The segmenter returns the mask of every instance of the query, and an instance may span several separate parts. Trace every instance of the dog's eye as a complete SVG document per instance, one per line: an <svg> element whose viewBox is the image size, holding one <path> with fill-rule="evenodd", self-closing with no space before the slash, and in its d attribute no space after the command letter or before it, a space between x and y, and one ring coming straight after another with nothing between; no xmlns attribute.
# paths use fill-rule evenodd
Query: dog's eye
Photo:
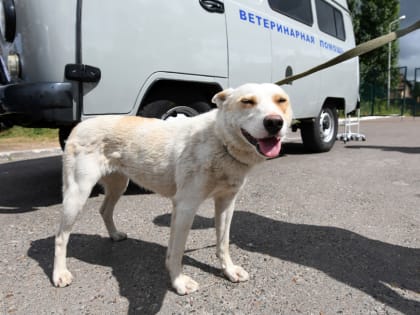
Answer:
<svg viewBox="0 0 420 315"><path fill-rule="evenodd" d="M246 98L242 98L244 99L241 99L241 101L243 104L250 105L254 105L255 103L255 101L251 99Z"/></svg>
<svg viewBox="0 0 420 315"><path fill-rule="evenodd" d="M286 102L288 100L284 98L280 98L276 100L276 103L280 103L278 104Z"/></svg>

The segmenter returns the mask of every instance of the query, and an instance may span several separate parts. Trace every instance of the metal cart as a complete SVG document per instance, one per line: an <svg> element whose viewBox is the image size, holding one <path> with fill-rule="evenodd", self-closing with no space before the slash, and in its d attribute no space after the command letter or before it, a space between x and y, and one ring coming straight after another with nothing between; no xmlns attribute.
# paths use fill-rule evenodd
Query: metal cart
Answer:
<svg viewBox="0 0 420 315"><path fill-rule="evenodd" d="M339 140L343 141L345 143L349 141L366 141L366 137L364 134L360 133L360 108L357 108L355 112L353 112L357 115L355 117L351 117L351 113L346 114L346 116L342 122L340 122L340 125L343 125L342 130L343 128L343 133L338 133L336 139ZM356 131L352 131L352 127L357 130Z"/></svg>

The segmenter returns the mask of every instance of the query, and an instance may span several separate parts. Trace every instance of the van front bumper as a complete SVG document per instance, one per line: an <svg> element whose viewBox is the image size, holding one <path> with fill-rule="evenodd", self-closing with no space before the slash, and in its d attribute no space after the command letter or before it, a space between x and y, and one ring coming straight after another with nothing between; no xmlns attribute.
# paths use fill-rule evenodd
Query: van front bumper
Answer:
<svg viewBox="0 0 420 315"><path fill-rule="evenodd" d="M0 120L11 122L15 124L34 127L56 127L66 125L72 125L75 121L74 116L74 106L72 88L72 84L68 82L43 82L41 83L27 83L6 85L0 87Z"/></svg>

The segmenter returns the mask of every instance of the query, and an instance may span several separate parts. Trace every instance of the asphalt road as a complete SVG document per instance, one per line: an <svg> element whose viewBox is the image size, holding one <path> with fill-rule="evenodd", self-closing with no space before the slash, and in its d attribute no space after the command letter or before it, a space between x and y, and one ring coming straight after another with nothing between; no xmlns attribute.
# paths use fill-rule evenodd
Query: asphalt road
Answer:
<svg viewBox="0 0 420 315"><path fill-rule="evenodd" d="M368 138L366 142L337 143L331 152L323 154L305 154L300 143L290 143L284 147L285 155L255 168L238 200L231 232L231 251L233 259L250 273L250 281L238 284L231 283L222 276L215 256L212 205L209 201L200 209L189 237L184 261L186 273L200 283L200 291L188 296L177 296L171 288L164 266L164 258L169 232L170 202L154 194L142 194L132 185L116 207L116 222L130 237L124 242L114 243L109 240L98 211L103 195L99 189L95 189L76 225L69 244L68 264L75 277L73 285L59 290L52 286L53 239L59 216L61 197L61 157L56 156L1 163L0 169L0 314L303 314L420 314L420 119L395 119L363 122L362 130Z"/></svg>

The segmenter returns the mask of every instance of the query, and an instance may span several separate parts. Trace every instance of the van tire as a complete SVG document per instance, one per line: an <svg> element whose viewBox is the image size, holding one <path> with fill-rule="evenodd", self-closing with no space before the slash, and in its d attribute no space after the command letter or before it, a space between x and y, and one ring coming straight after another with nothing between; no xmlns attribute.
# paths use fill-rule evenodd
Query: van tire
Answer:
<svg viewBox="0 0 420 315"><path fill-rule="evenodd" d="M196 110L199 114L204 113L211 110L213 107L211 105L204 101L197 101L190 105L190 106Z"/></svg>
<svg viewBox="0 0 420 315"><path fill-rule="evenodd" d="M207 111L211 109L210 105L205 102L201 101L193 103L189 106L180 106L173 102L168 100L158 100L145 105L139 112L140 116L152 118L167 119L171 117L177 117L178 115L182 115L188 117L192 117Z"/></svg>
<svg viewBox="0 0 420 315"><path fill-rule="evenodd" d="M319 115L314 119L302 121L300 126L301 130L301 134L304 146L308 151L315 153L327 152L331 150L335 142L338 130L338 114L336 108L332 106L325 106L321 111Z"/></svg>

